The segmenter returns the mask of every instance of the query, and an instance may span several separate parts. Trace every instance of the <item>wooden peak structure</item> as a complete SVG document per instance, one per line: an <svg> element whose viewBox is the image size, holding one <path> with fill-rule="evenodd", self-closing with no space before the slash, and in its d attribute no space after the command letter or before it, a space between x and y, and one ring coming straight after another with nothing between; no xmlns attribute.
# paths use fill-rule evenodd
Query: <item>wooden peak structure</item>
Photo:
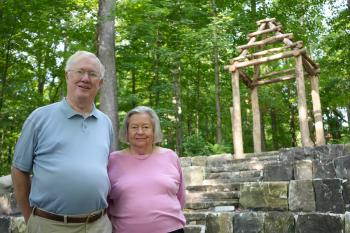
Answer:
<svg viewBox="0 0 350 233"><path fill-rule="evenodd" d="M240 103L239 84L240 79L251 91L251 97L253 117L253 130L254 152L261 152L261 132L260 113L258 99L258 87L264 85L295 79L298 96L298 107L302 146L311 147L315 145L310 138L309 131L306 100L304 78L304 70L310 79L312 91L311 95L312 97L313 109L315 121L316 145L325 145L322 117L318 85L318 75L320 71L319 66L307 54L302 41L293 42L293 33L283 33L281 25L273 17L257 21L258 30L248 34L248 43L237 47L240 54L239 56L230 60L230 64L224 67L231 72L232 81L233 103L233 108L231 108L233 141L235 157L239 158L244 157L243 146ZM251 78L245 70L246 69L253 69L253 75ZM272 62L279 69L271 71L270 66ZM262 70L266 73L261 74Z"/></svg>

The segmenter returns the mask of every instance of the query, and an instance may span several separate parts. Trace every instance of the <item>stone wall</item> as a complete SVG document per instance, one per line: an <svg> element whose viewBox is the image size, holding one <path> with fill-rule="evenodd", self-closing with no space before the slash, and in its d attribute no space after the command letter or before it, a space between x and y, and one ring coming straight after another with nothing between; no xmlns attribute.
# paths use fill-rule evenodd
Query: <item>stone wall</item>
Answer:
<svg viewBox="0 0 350 233"><path fill-rule="evenodd" d="M185 212L187 223L185 233L344 233L350 233L350 144L345 145L330 145L312 148L297 148L283 149L279 151L247 154L245 159L233 160L232 154L226 154L207 156L185 157L181 158L187 190L187 202ZM25 231L25 224L15 203L10 176L0 177L0 233L21 233Z"/></svg>
<svg viewBox="0 0 350 233"><path fill-rule="evenodd" d="M17 207L13 192L12 185L12 181L10 175L6 176L0 177L0 233L21 233L25 232L25 228L24 219L21 214Z"/></svg>
<svg viewBox="0 0 350 233"><path fill-rule="evenodd" d="M204 157L181 158L186 181L188 194L186 212L186 216L189 224L201 224L205 226L207 233L257 232L266 233L278 232L303 233L350 233L350 224L349 220L350 210L350 144L344 145L330 145L312 148L294 148L256 154L247 154L245 159L233 160L231 155L227 154Z"/></svg>

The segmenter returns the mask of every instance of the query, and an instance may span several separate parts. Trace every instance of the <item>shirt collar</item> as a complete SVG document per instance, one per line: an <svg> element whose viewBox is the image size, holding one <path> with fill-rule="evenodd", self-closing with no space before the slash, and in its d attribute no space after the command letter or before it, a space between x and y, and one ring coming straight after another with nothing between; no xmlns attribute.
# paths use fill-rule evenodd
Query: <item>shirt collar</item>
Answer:
<svg viewBox="0 0 350 233"><path fill-rule="evenodd" d="M62 109L67 119L68 118L72 118L74 116L84 116L80 113L79 113L72 108L67 101L66 98L63 98L61 102ZM93 117L98 118L99 114L96 107L95 108L95 104L93 104L93 107L91 113L86 117Z"/></svg>

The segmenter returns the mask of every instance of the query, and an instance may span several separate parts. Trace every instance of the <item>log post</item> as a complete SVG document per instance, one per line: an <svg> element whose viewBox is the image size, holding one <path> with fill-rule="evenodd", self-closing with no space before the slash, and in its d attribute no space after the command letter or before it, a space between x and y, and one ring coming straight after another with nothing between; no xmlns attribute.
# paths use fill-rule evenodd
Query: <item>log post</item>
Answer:
<svg viewBox="0 0 350 233"><path fill-rule="evenodd" d="M313 147L313 144L310 138L308 123L307 107L305 91L304 77L303 68L302 57L303 56L299 55L295 57L296 63L296 83L298 98L298 107L300 126L302 145L304 147Z"/></svg>
<svg viewBox="0 0 350 233"><path fill-rule="evenodd" d="M318 146L325 145L325 141L323 124L322 115L321 104L320 100L319 91L318 77L316 76L312 76L310 77L311 87L311 92L313 108L313 112L315 121L316 144Z"/></svg>
<svg viewBox="0 0 350 233"><path fill-rule="evenodd" d="M243 145L242 131L241 118L240 96L239 83L239 71L236 69L231 75L232 86L233 100L233 109L232 118L233 126L232 124L234 134L233 136L234 154L234 158L236 159L240 158L244 158Z"/></svg>
<svg viewBox="0 0 350 233"><path fill-rule="evenodd" d="M260 113L258 95L258 86L255 85L252 89L251 92L252 113L253 115L253 136L254 152L257 153L261 152L261 130ZM254 69L254 73L253 82L258 80L260 73L260 66L255 64Z"/></svg>

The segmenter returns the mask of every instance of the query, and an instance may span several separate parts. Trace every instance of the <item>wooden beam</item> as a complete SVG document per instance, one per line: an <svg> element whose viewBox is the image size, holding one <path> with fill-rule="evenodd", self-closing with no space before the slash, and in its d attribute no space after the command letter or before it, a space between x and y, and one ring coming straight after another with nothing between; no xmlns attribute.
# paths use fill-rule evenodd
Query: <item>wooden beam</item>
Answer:
<svg viewBox="0 0 350 233"><path fill-rule="evenodd" d="M248 88L252 88L252 81L246 73L241 70L239 70L239 74L241 78L241 79L243 82Z"/></svg>
<svg viewBox="0 0 350 233"><path fill-rule="evenodd" d="M227 70L231 71L230 69L234 67L235 66L235 62L233 62L233 64L231 66L229 65L224 66L224 69ZM255 42L256 41L256 37L253 37L249 39L248 45L249 45ZM266 27L267 23L262 23L259 27L258 31L262 30ZM239 56L242 57L244 57L248 52L248 50L243 50ZM232 71L233 71L236 69L234 68Z"/></svg>
<svg viewBox="0 0 350 233"><path fill-rule="evenodd" d="M241 51L244 49L247 49L253 47L259 46L263 46L267 44L276 42L277 41L282 41L286 38L292 39L293 38L293 34L291 33L289 33L285 34L281 34L270 37L260 41L249 44L244 45L236 47Z"/></svg>
<svg viewBox="0 0 350 233"><path fill-rule="evenodd" d="M282 47L267 49L269 50L265 50L251 54L248 54L244 56L239 56L230 60L231 65L232 64L236 61L241 61L245 59L250 59L265 55L270 54L277 52L278 52L291 48L302 48L303 46L303 42L301 41L297 41L290 45L286 45Z"/></svg>
<svg viewBox="0 0 350 233"><path fill-rule="evenodd" d="M275 83L283 81L285 81L297 78L294 76L296 75L288 75L280 77L267 80L260 80L256 82L253 82L253 87L255 86L259 86L268 84Z"/></svg>
<svg viewBox="0 0 350 233"><path fill-rule="evenodd" d="M282 26L278 26L278 27L271 28L263 30L258 31L251 33L248 34L248 39L252 37L257 36L262 34L266 34L271 32L278 31L282 29Z"/></svg>
<svg viewBox="0 0 350 233"><path fill-rule="evenodd" d="M256 41L256 37L251 37L249 40L247 45L249 45L255 42ZM262 23L259 27L258 31L260 31L264 29L267 25L266 23ZM245 56L248 52L248 50L243 50L239 56Z"/></svg>
<svg viewBox="0 0 350 233"><path fill-rule="evenodd" d="M290 45L294 43L288 38L284 38L283 41L286 45ZM274 28L277 27L274 23L270 22L268 22L268 24L270 28ZM277 31L276 30L276 35L281 35L284 33Z"/></svg>
<svg viewBox="0 0 350 233"><path fill-rule="evenodd" d="M242 62L237 62L229 67L229 69L231 72L238 68L254 65L255 65L272 61L280 59L294 56L298 56L301 53L305 52L305 49L297 49L299 50L287 51L289 52L279 53L268 57L264 57L256 59L250 61Z"/></svg>
<svg viewBox="0 0 350 233"><path fill-rule="evenodd" d="M246 57L249 59L251 59L264 56L266 55L273 54L277 52L285 51L288 47L289 48L288 46L284 46L284 47L271 48L271 49L260 51L252 54L248 54Z"/></svg>
<svg viewBox="0 0 350 233"><path fill-rule="evenodd" d="M252 88L251 93L251 103L252 107L253 123L253 138L254 152L256 153L260 153L262 148L261 145L261 133L262 135L261 128L260 111L259 104L258 91L258 87L256 86ZM258 65L254 66L254 71L253 82L254 82L259 79L260 71L260 67L261 66Z"/></svg>
<svg viewBox="0 0 350 233"><path fill-rule="evenodd" d="M310 135L308 123L308 119L307 106L305 90L304 77L302 60L302 56L300 55L295 58L296 64L296 83L298 99L298 106L299 120L301 136L302 144L303 147L313 147L313 143L310 138Z"/></svg>
<svg viewBox="0 0 350 233"><path fill-rule="evenodd" d="M260 79L257 80L261 80L272 77L273 76L284 74L289 74L293 73L293 74L295 73L295 69L293 68L290 69L282 70L268 73L258 78Z"/></svg>
<svg viewBox="0 0 350 233"><path fill-rule="evenodd" d="M278 26L276 25L282 25L280 23L273 21L269 21L271 22L267 22L269 28L273 28Z"/></svg>
<svg viewBox="0 0 350 233"><path fill-rule="evenodd" d="M241 113L240 100L239 79L239 71L237 70L231 74L232 89L233 97L232 95L233 107L232 115L233 127L232 125L234 134L233 137L234 153L234 157L235 159L244 158L243 144L242 127Z"/></svg>
<svg viewBox="0 0 350 233"><path fill-rule="evenodd" d="M288 38L284 38L283 40L283 44L284 43L288 46L294 45L292 44L295 43ZM312 69L309 64L307 64L304 60L303 58L303 62L306 67L307 65L308 72L311 72L312 74ZM270 22L268 24L270 28L279 27L274 24L275 23ZM276 31L276 34L279 35L283 35L283 33L279 31Z"/></svg>
<svg viewBox="0 0 350 233"><path fill-rule="evenodd" d="M318 69L319 67L318 63L317 65L306 53L301 55L303 56L303 58L312 65L314 69Z"/></svg>
<svg viewBox="0 0 350 233"><path fill-rule="evenodd" d="M304 68L308 75L309 74L311 76L316 75L316 71L307 61L303 59L302 62Z"/></svg>
<svg viewBox="0 0 350 233"><path fill-rule="evenodd" d="M275 22L276 19L274 18L265 18L267 19L260 20L256 22L258 26L259 25L263 23L274 22Z"/></svg>
<svg viewBox="0 0 350 233"><path fill-rule="evenodd" d="M284 51L287 46L284 47L274 48L267 50L266 50L251 54L247 54L246 56L242 57L237 57L233 59L230 60L231 65L232 64L236 61L240 61L246 59L250 59L254 58L259 57L277 52Z"/></svg>
<svg viewBox="0 0 350 233"><path fill-rule="evenodd" d="M312 91L311 92L313 109L313 113L315 121L315 131L316 141L316 145L319 146L325 145L325 141L323 124L322 115L321 104L319 92L318 77L316 76L312 76L310 77L311 87Z"/></svg>

